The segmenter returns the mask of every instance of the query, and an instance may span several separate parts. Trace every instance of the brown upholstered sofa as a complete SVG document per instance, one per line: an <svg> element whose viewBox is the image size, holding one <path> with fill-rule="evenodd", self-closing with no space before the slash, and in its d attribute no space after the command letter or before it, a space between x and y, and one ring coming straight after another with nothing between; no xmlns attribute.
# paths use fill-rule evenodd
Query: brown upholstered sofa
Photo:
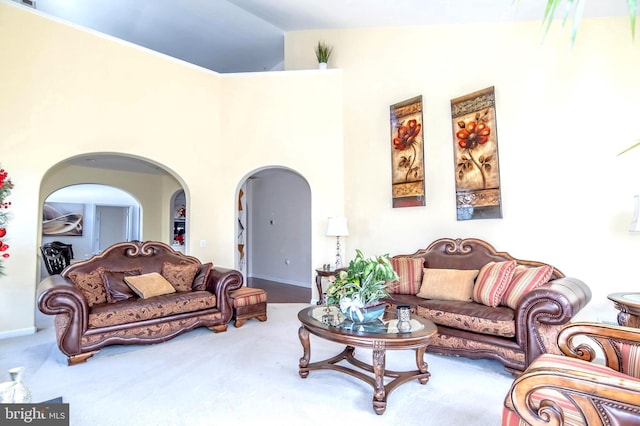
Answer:
<svg viewBox="0 0 640 426"><path fill-rule="evenodd" d="M477 239L454 239L444 238L434 242L426 248L409 255L395 256L391 259L394 266L405 261L403 268L396 268L400 275L412 275L405 269L407 264L419 265L410 280L414 285L396 290L387 298L387 313L393 316L398 305L410 305L413 313L433 321L438 327L438 335L428 348L428 352L474 358L491 358L499 361L514 374L520 375L535 358L544 353L561 353L556 343L558 333L567 322L591 300L591 291L581 280L566 277L557 269L540 262L519 260L504 252L498 252L487 242ZM536 275L543 285L521 290L519 296L513 290L514 299L509 299L511 307L506 305L505 294L496 298L496 293L484 292L497 303L484 303L476 292L484 266L488 271L490 266L495 271L498 266L505 265L517 270L520 277ZM451 271L456 273L475 269L480 272L471 284L472 296L428 298L417 296L417 286L422 291L426 282L425 278ZM491 274L484 272L484 289ZM443 286L447 287L447 279L442 279ZM512 284L506 281L505 288ZM421 275L417 270L424 268Z"/></svg>
<svg viewBox="0 0 640 426"><path fill-rule="evenodd" d="M197 258L185 255L160 242L123 242L114 245L88 260L70 265L61 274L47 277L38 286L38 307L43 314L55 315L55 326L57 342L60 350L66 355L69 365L84 361L104 346L116 344L151 344L165 341L198 327L205 326L216 332L225 331L233 313L232 301L228 293L242 287L243 279L240 271L212 266L211 262L202 264ZM136 294L124 281L124 276L144 275L148 277L155 275L150 273L158 273L167 279L171 293L158 295Z"/></svg>

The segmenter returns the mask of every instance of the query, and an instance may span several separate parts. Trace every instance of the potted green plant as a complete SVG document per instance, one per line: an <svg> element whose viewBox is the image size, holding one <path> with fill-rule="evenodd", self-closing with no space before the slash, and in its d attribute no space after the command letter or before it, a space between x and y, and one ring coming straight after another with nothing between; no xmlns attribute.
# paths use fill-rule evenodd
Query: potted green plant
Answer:
<svg viewBox="0 0 640 426"><path fill-rule="evenodd" d="M562 25L563 27L572 11L574 14L574 20L571 32L571 45L573 46L575 40L578 27L581 21L585 0L547 0L547 3L543 19L543 29L545 37L548 32L549 28L555 17L556 12L559 8L564 11L564 15L562 19ZM636 4L636 0L627 0L629 12L632 38L635 38L635 31L636 13L637 9Z"/></svg>
<svg viewBox="0 0 640 426"><path fill-rule="evenodd" d="M360 250L356 248L356 257L350 261L347 270L342 270L334 277L329 279L333 282L327 290L327 304L338 305L343 314L352 321L364 322L376 319L383 314L385 306L380 300L388 296L388 287L391 282L399 278L391 263L388 254L369 257L365 257Z"/></svg>
<svg viewBox="0 0 640 426"><path fill-rule="evenodd" d="M565 12L562 18L562 25L563 27L572 11L574 14L574 20L571 31L571 44L573 47L579 25L582 17L582 13L586 0L547 0L543 21L543 37L546 36L551 25L554 20L557 10L561 10ZM627 4L629 13L632 40L635 38L635 33L637 6L636 0L627 0ZM618 154L620 155L625 153L640 146L640 139L635 143Z"/></svg>
<svg viewBox="0 0 640 426"><path fill-rule="evenodd" d="M623 154L631 150L640 146L640 140L638 140L632 145L624 150L617 155L619 155Z"/></svg>
<svg viewBox="0 0 640 426"><path fill-rule="evenodd" d="M315 48L315 52L319 65L320 69L326 69L329 58L332 52L332 48L325 43L320 41L319 40Z"/></svg>

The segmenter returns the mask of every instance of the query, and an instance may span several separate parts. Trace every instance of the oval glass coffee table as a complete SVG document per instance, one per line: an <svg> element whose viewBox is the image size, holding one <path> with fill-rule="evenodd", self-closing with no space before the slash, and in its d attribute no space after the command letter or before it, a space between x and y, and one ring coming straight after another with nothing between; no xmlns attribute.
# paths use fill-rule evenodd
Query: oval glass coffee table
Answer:
<svg viewBox="0 0 640 426"><path fill-rule="evenodd" d="M425 385L429 379L428 365L424 360L425 351L437 332L437 325L425 319L415 316L411 319L411 329L407 332L399 333L396 327L397 320L378 320L363 324L358 324L346 319L335 306L306 307L297 314L301 324L298 334L303 348L303 356L299 362L299 376L306 378L311 370L328 369L348 374L370 384L373 388L373 409L379 415L384 413L387 403L387 396L398 386L414 379ZM403 371L385 370L385 362L386 350L405 350L415 348L417 370ZM310 334L335 342L347 345L343 352L328 359L311 363ZM355 346L372 349L372 363L368 364L355 358ZM344 360L358 369L337 364ZM385 376L392 379L385 385ZM365 371L374 375L366 374Z"/></svg>

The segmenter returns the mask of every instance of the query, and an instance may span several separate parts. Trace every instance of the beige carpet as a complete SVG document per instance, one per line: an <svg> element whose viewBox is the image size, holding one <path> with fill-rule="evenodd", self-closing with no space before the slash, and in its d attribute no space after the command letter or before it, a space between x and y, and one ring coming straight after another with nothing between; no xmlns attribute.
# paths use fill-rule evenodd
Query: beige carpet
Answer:
<svg viewBox="0 0 640 426"><path fill-rule="evenodd" d="M426 355L432 377L424 387L416 381L401 385L389 395L386 413L378 417L372 409L372 387L348 375L332 371L312 371L306 380L298 376L298 363L302 350L297 334L299 324L296 313L307 304L270 304L268 308L269 319L265 324L252 319L238 330L231 325L226 333L216 334L205 328L198 329L161 344L145 346L114 346L105 348L85 363L70 367L55 345L51 317L38 316L39 331L35 335L0 340L0 381L8 380L8 369L25 365L25 382L32 391L34 402L61 396L70 406L71 425L238 425L261 424L300 425L345 425L360 422L370 425L442 425L487 426L500 424L503 399L513 379L499 364L493 361ZM415 369L414 351L388 351L386 368L400 370ZM311 336L311 362L337 354L343 346ZM358 357L370 363L371 351L356 349Z"/></svg>

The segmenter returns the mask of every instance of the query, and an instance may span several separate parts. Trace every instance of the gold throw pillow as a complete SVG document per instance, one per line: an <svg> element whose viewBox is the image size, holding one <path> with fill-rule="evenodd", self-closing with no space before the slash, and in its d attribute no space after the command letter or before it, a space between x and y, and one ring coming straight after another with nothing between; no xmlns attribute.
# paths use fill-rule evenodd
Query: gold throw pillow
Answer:
<svg viewBox="0 0 640 426"><path fill-rule="evenodd" d="M174 293L176 290L162 275L156 272L134 276L126 276L124 279L128 286L141 298L145 299L160 295Z"/></svg>
<svg viewBox="0 0 640 426"><path fill-rule="evenodd" d="M426 299L431 299L461 301L471 301L475 279L478 274L479 270L436 269L434 268L424 268L422 284L417 296Z"/></svg>

